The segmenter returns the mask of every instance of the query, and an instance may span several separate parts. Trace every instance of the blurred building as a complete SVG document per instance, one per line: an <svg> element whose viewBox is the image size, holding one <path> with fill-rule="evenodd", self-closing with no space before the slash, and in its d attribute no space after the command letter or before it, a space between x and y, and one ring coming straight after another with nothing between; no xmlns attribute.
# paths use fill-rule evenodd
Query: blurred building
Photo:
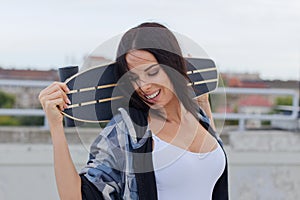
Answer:
<svg viewBox="0 0 300 200"><path fill-rule="evenodd" d="M50 70L46 71L38 70L30 70L4 69L0 68L0 79L3 80L3 79L10 80L41 80L46 81L46 80L50 81L59 80L57 70Z"/></svg>
<svg viewBox="0 0 300 200"><path fill-rule="evenodd" d="M55 70L41 71L43 70L26 70L8 69L4 69L0 68L0 78L1 82L0 86L0 90L13 95L16 97L16 101L15 108L37 108L41 106L38 99L39 92L46 86L38 86L32 87L24 83L32 82L36 83L48 81L57 81L59 80L57 71Z"/></svg>
<svg viewBox="0 0 300 200"><path fill-rule="evenodd" d="M257 73L250 74L248 73L221 73L220 75L226 87L231 87L252 88L267 88L288 89L293 89L299 91L300 91L300 81L298 80L289 80L285 81L281 80L267 80L261 79L259 74Z"/></svg>
<svg viewBox="0 0 300 200"><path fill-rule="evenodd" d="M241 97L238 102L238 111L239 113L248 114L256 114L258 115L263 114L267 114L271 112L273 103L267 98L261 95L250 95L242 97ZM261 120L257 120L253 119L251 120L247 120L246 127L251 128L260 128L262 124L261 125Z"/></svg>
<svg viewBox="0 0 300 200"><path fill-rule="evenodd" d="M276 104L276 99L279 97L285 97L287 96L273 95L248 95L226 94L226 106L215 110L226 110L227 113L234 113L257 114L266 114L274 111L274 108L278 107ZM260 78L259 74L254 74L230 73L221 73L221 76L224 83L225 87L246 88L255 88L284 89L291 89L300 92L300 82L295 80L284 81L280 80L264 80ZM246 126L251 127L255 127L257 128L261 126L261 121L257 120L247 120Z"/></svg>

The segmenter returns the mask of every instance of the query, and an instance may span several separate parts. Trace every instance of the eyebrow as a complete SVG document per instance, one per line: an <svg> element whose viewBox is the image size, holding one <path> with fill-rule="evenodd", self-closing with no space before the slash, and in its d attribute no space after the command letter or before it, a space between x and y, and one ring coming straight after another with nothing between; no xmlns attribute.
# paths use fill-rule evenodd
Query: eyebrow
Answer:
<svg viewBox="0 0 300 200"><path fill-rule="evenodd" d="M149 70L158 65L160 64L158 63L154 63L156 64L153 64L146 68L144 71L145 72L149 71ZM132 74L136 74L134 72L128 71L128 73Z"/></svg>
<svg viewBox="0 0 300 200"><path fill-rule="evenodd" d="M159 63L154 63L156 64L153 64L148 67L144 70L145 72L149 70L155 66L159 65Z"/></svg>

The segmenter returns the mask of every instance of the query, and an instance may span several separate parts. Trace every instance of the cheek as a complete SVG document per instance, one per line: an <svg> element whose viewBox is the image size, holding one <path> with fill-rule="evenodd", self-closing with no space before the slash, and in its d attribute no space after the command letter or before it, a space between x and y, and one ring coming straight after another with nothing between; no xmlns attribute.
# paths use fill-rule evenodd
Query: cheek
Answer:
<svg viewBox="0 0 300 200"><path fill-rule="evenodd" d="M132 86L135 91L137 91L139 88L137 84L135 83L131 83Z"/></svg>
<svg viewBox="0 0 300 200"><path fill-rule="evenodd" d="M169 98L174 98L172 97L176 96L176 92L174 86L171 81L169 77L167 75L164 82L164 85L163 85L165 89L165 91L167 95Z"/></svg>
<svg viewBox="0 0 300 200"><path fill-rule="evenodd" d="M132 86L135 92L141 97L143 97L143 95L138 85L134 83L131 83Z"/></svg>
<svg viewBox="0 0 300 200"><path fill-rule="evenodd" d="M167 74L163 71L160 75L155 77L154 79L153 77L153 83L154 83L167 88L169 89L173 88L170 86L172 86L171 81Z"/></svg>
<svg viewBox="0 0 300 200"><path fill-rule="evenodd" d="M176 96L175 91L171 88L166 88L165 92L167 100L168 99L169 100Z"/></svg>
<svg viewBox="0 0 300 200"><path fill-rule="evenodd" d="M170 79L166 74L161 80L161 85L163 86L168 90L170 90L170 92L174 92L174 88L172 83Z"/></svg>
<svg viewBox="0 0 300 200"><path fill-rule="evenodd" d="M170 79L169 78L165 78L163 82L159 83L160 87L164 90L161 91L163 91L162 95L163 94L165 100L169 101L171 99L175 96L176 96L175 90L173 85Z"/></svg>

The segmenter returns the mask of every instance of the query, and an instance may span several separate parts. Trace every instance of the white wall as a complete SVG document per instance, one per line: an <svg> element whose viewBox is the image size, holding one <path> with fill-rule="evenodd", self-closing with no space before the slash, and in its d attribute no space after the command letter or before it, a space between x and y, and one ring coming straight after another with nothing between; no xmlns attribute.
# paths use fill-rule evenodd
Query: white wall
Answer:
<svg viewBox="0 0 300 200"><path fill-rule="evenodd" d="M229 168L230 192L231 200L291 200L300 199L300 134L277 131L248 131L241 133L234 132L229 135L229 145L225 147L228 154ZM51 144L22 144L18 143L14 144L6 144L2 143L0 146L0 199L7 200L27 199L34 200L53 200L58 198L55 182L53 163L52 148ZM80 144L71 144L70 148L73 159L79 170L86 162L88 155L86 148Z"/></svg>
<svg viewBox="0 0 300 200"><path fill-rule="evenodd" d="M59 199L58 194L56 189L53 162L52 147L51 145L27 144L1 144L0 149L0 200L16 200L20 199L29 200L50 200ZM82 167L87 159L88 152L80 145L72 145L70 148L75 163L78 168Z"/></svg>

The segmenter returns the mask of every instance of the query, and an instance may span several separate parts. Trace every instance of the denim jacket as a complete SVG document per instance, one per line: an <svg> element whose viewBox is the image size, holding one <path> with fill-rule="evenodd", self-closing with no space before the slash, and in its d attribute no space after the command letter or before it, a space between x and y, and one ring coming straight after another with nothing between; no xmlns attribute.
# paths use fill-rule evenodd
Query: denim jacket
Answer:
<svg viewBox="0 0 300 200"><path fill-rule="evenodd" d="M143 127L137 126L136 121L132 120L133 116L128 113L125 109L119 108L119 114L115 115L113 118L101 132L91 146L89 159L86 166L81 170L80 175L86 177L81 180L89 180L82 182L82 190L83 196L89 197L84 199L93 199L89 193L98 193L100 199L106 199L110 200L119 199L133 200L142 199L147 199L152 200L157 199L157 194L151 154L152 147L151 132L147 124ZM213 192L213 200L228 199L227 162L225 170L217 182ZM199 121L205 128L209 129L209 120L201 109L198 115ZM217 134L211 133L218 141L222 145L220 138L215 135ZM91 187L87 190L86 182L90 182L93 189ZM148 143L147 150L142 148ZM136 116L137 121L142 117ZM143 152L143 154L138 153Z"/></svg>

